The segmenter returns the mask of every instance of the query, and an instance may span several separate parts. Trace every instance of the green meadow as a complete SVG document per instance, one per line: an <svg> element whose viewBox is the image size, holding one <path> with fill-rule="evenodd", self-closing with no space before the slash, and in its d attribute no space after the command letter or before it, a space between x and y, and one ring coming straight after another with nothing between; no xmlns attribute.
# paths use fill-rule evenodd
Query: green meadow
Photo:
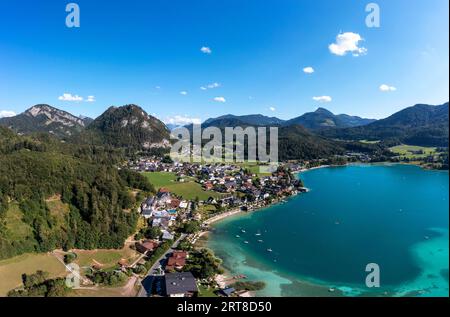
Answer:
<svg viewBox="0 0 450 317"><path fill-rule="evenodd" d="M399 145L390 148L390 151L396 154L401 157L404 157L410 159L415 159L424 158L431 155L435 155L437 153L435 147L426 147L407 145Z"/></svg>
<svg viewBox="0 0 450 317"><path fill-rule="evenodd" d="M175 173L163 172L146 172L144 174L155 187L158 190L163 187L168 189L175 194L184 198L184 199L191 200L195 199L197 197L201 200L205 200L211 197L220 197L220 194L212 191L205 191L200 184L196 183L193 179L188 177L184 178L185 182L177 182L177 178Z"/></svg>

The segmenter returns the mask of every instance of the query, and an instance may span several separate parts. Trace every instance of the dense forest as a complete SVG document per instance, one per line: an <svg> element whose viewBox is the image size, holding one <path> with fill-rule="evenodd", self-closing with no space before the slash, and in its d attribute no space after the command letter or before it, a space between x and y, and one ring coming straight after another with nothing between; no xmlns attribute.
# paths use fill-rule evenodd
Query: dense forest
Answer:
<svg viewBox="0 0 450 317"><path fill-rule="evenodd" d="M42 252L60 248L66 249L77 248L87 249L102 248L118 248L122 246L125 239L134 232L138 215L133 209L136 202L130 191L130 187L153 192L151 184L139 174L129 171L120 171L112 165L123 158L120 151L101 147L68 145L48 135L19 136L8 129L0 127L0 259L6 258L26 252ZM61 208L54 210L48 206L55 200Z"/></svg>

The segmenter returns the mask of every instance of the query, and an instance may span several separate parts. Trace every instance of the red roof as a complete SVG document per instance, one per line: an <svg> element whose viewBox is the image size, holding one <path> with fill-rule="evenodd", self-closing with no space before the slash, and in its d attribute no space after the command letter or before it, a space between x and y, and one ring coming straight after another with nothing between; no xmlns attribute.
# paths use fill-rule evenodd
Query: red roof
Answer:
<svg viewBox="0 0 450 317"><path fill-rule="evenodd" d="M159 189L159 192L162 193L170 193L170 190L166 188L163 187Z"/></svg>
<svg viewBox="0 0 450 317"><path fill-rule="evenodd" d="M158 245L158 243L156 241L148 240L143 242L142 241L141 246L142 246L147 249L150 250L154 250Z"/></svg>
<svg viewBox="0 0 450 317"><path fill-rule="evenodd" d="M186 264L187 252L183 251L174 251L168 261L166 268L168 270L172 270L178 267L182 267Z"/></svg>
<svg viewBox="0 0 450 317"><path fill-rule="evenodd" d="M169 266L177 267L181 267L185 265L186 263L186 259L184 258L176 258L170 257L168 261L168 266L171 267Z"/></svg>
<svg viewBox="0 0 450 317"><path fill-rule="evenodd" d="M175 208L179 207L180 204L180 200L176 199L172 199L170 204L172 208Z"/></svg>

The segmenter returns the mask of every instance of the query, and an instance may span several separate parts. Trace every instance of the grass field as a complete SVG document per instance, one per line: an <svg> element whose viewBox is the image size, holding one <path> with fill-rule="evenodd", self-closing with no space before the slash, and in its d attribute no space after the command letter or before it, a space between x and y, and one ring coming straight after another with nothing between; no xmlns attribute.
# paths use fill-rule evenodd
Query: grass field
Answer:
<svg viewBox="0 0 450 317"><path fill-rule="evenodd" d="M176 184L176 177L175 173L163 172L145 172L144 174L149 180L157 190L162 187L166 187L171 185Z"/></svg>
<svg viewBox="0 0 450 317"><path fill-rule="evenodd" d="M103 265L103 268L106 269L113 267L117 265L119 260L123 258L128 260L129 264L130 263L139 256L135 251L130 249L128 246L120 250L75 250L76 255L77 253L77 258L75 262L81 267L91 266L97 262Z"/></svg>
<svg viewBox="0 0 450 317"><path fill-rule="evenodd" d="M181 196L185 199L192 200L197 197L201 200L205 200L212 196L216 198L221 196L220 194L210 191L205 191L200 184L196 183L192 179L186 178L184 183L178 182L176 180L176 176L174 173L160 172L146 172L145 175L154 186L157 190L163 187L168 189L176 195Z"/></svg>
<svg viewBox="0 0 450 317"><path fill-rule="evenodd" d="M49 254L26 254L0 261L0 296L6 296L7 292L12 289L22 285L22 281L21 277L24 272L29 274L34 273L38 270L42 270L48 272L52 278L53 277L63 276L66 274L64 266L53 256Z"/></svg>
<svg viewBox="0 0 450 317"><path fill-rule="evenodd" d="M202 219L207 218L211 216L211 214L213 214L217 212L216 207L213 205L200 205L197 210L200 214L202 217Z"/></svg>
<svg viewBox="0 0 450 317"><path fill-rule="evenodd" d="M436 148L434 147L424 147L418 146L404 145L400 145L398 146L392 147L391 146L390 151L396 154L401 157L404 157L410 159L417 159L427 157L427 156L436 154ZM424 154L419 154L416 152L421 152Z"/></svg>
<svg viewBox="0 0 450 317"><path fill-rule="evenodd" d="M18 203L12 203L8 209L6 213L5 221L6 225L6 231L5 235L8 239L12 241L25 240L27 237L32 236L32 228L22 220L23 216L23 212L20 209Z"/></svg>
<svg viewBox="0 0 450 317"><path fill-rule="evenodd" d="M264 165L262 165L256 162L245 162L243 163L236 163L236 165L240 166L240 167L248 169L252 174L255 174L259 176L269 176L272 174L270 173L265 173L260 171L260 167L264 167Z"/></svg>
<svg viewBox="0 0 450 317"><path fill-rule="evenodd" d="M198 287L199 293L199 297L219 297L213 292L216 291L218 290L204 285L200 284Z"/></svg>

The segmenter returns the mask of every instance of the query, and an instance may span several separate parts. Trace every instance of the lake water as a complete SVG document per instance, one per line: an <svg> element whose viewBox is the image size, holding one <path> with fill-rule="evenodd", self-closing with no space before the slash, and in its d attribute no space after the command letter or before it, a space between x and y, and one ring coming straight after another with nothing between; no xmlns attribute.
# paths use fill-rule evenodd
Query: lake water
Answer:
<svg viewBox="0 0 450 317"><path fill-rule="evenodd" d="M266 281L266 288L257 294L263 296L367 296L448 296L449 254L449 172L424 170L416 166L400 165L355 165L345 167L325 168L308 171L300 174L305 184L312 191L292 198L286 203L270 207L260 211L229 218L215 225L215 230L210 236L208 245L224 262L224 266L233 274L244 274L251 280ZM365 284L367 273L365 269L368 263L377 263L380 268L380 288L367 288ZM331 295L329 288L336 289Z"/></svg>

